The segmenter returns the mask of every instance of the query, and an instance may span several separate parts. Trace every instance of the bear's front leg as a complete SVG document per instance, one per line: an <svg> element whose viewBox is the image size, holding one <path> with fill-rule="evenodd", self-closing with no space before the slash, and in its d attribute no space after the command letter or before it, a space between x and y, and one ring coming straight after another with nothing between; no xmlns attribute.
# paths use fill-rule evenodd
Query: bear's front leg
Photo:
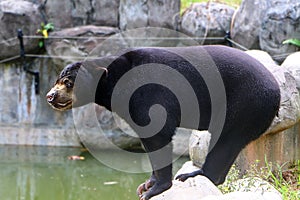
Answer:
<svg viewBox="0 0 300 200"><path fill-rule="evenodd" d="M163 192L170 188L172 185L172 181L171 177L172 175L170 172L169 174L170 168L172 172L172 166L168 166L164 168L156 171L155 171L149 180L139 186L137 190L138 195L140 200L149 200L150 198Z"/></svg>
<svg viewBox="0 0 300 200"><path fill-rule="evenodd" d="M172 185L172 147L171 143L165 146L160 149L154 148L157 150L152 151L153 143L153 141L158 141L156 140L152 140L152 141L148 143L142 140L144 146L148 154L153 170L152 176L144 183L139 186L137 190L140 200L147 200L154 196L159 194L165 191L171 187ZM150 146L149 148L149 144L151 144Z"/></svg>

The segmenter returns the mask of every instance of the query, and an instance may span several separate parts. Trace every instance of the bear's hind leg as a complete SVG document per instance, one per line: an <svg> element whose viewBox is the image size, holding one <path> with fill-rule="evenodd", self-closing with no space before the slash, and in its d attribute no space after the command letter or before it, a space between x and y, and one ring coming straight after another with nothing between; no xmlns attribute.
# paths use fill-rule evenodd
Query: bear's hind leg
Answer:
<svg viewBox="0 0 300 200"><path fill-rule="evenodd" d="M233 139L229 137L224 138L223 140L221 137L217 143L208 154L206 158L205 162L202 167L203 175L210 179L215 185L218 185L223 183L230 169L236 158L240 152L247 144L244 139L241 139L237 141L238 138Z"/></svg>
<svg viewBox="0 0 300 200"><path fill-rule="evenodd" d="M222 184L225 180L227 174L236 158L245 145L245 144L238 142L234 145L234 141L229 138L220 138L218 142L217 143L208 154L206 158L205 162L202 167L202 169L189 173L185 174L181 174L176 177L177 180L184 181L190 177L194 177L198 175L202 175L207 177L208 178L216 185Z"/></svg>

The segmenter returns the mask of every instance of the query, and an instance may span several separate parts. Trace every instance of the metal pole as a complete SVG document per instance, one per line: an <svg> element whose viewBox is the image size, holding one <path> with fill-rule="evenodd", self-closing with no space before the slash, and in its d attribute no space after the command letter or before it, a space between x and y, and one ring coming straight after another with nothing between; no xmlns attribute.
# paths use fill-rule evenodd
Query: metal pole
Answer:
<svg viewBox="0 0 300 200"><path fill-rule="evenodd" d="M18 37L20 44L20 56L22 61L22 65L25 72L31 74L33 77L34 75L34 79L35 93L38 94L39 94L39 72L35 72L28 69L28 66L25 61L25 51L23 39L23 33L21 29L18 29Z"/></svg>

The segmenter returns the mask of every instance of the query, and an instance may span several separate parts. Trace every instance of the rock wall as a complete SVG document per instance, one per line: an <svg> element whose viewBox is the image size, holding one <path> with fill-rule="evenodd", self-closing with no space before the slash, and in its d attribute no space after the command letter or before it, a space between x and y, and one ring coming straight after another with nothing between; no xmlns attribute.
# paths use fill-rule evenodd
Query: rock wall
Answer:
<svg viewBox="0 0 300 200"><path fill-rule="evenodd" d="M63 59L55 58L51 59L45 58L27 58L25 62L31 71L38 71L40 75L40 94L35 94L34 78L23 70L23 65L21 59L15 59L10 62L0 63L0 90L1 94L0 101L0 144L48 145L71 146L80 146L81 138L77 136L71 111L63 113L55 111L48 106L45 100L45 95L56 79L59 73L65 64L82 59L91 53L95 56L111 54L113 47L112 43L106 51L94 49L107 37L122 31L139 27L154 26L173 28L175 16L179 14L180 0L155 1L139 0L135 2L123 0L92 0L88 1L82 0L70 1L50 0L18 0L14 1L6 0L0 0L0 23L2 27L0 37L1 46L0 53L0 59L6 59L20 54L20 46L17 36L17 30L21 29L24 35L36 35L36 31L41 27L41 23L53 23L56 29L51 37L61 37L61 39L45 40L45 49L38 48L39 39L24 37L25 52L49 56L67 56ZM103 108L97 108L99 114L98 119L103 126L107 137L120 147L129 148L140 145L138 139L130 137L123 133L114 120L111 113L103 110ZM89 141L102 141L96 133ZM78 40L64 39L65 36L72 37L86 37ZM104 149L106 144L100 144Z"/></svg>
<svg viewBox="0 0 300 200"><path fill-rule="evenodd" d="M300 37L299 21L300 15L300 3L296 0L256 1L244 0L239 8L236 10L232 7L223 4L210 2L208 3L198 3L192 4L180 17L180 0L173 1L169 0L165 1L157 0L152 1L148 0L116 0L108 1L92 0L88 1L80 0L73 1L19 0L14 1L6 0L0 0L0 8L1 18L0 23L1 27L6 27L6 23L11 25L1 31L0 39L7 42L1 43L0 58L15 56L19 51L18 42L14 40L10 41L5 41L16 35L16 29L21 28L25 35L34 35L41 22L45 23L52 22L55 26L55 30L59 31L63 29L88 25L113 27L122 31L143 27L160 27L174 29L193 37L201 44L226 44L227 42L223 39L226 35L226 32L230 31L232 39L236 42L249 49L261 49L271 54L276 60L281 62L286 58L285 54L297 51L299 48L292 45L283 45L282 42L287 39ZM28 52L36 51L37 44L38 40L29 39L24 42Z"/></svg>
<svg viewBox="0 0 300 200"><path fill-rule="evenodd" d="M36 96L33 77L25 72L20 62L16 62L13 64L4 64L0 65L0 89L1 95L0 102L0 131L1 135L0 144L25 144L32 145L36 144L47 145L60 145L64 145L68 146L79 145L73 126L73 121L70 112L63 113L55 112L48 106L44 99L46 92L49 88L49 84L54 82L60 69L54 65L50 59L35 59L27 62L32 64L31 69L40 72L40 94Z"/></svg>
<svg viewBox="0 0 300 200"><path fill-rule="evenodd" d="M200 44L223 44L227 42L223 39L227 32L230 31L230 23L235 10L234 8L227 5L222 4L218 3L194 3L183 13L181 21L181 26L180 31L196 38L197 42L198 40ZM215 38L213 37L220 38L215 40L213 39L204 39L207 38Z"/></svg>

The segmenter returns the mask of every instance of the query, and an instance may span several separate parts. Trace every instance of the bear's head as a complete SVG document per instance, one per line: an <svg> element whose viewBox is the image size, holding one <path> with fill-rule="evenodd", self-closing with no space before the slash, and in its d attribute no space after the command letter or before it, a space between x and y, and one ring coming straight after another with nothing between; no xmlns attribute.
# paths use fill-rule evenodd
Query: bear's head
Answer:
<svg viewBox="0 0 300 200"><path fill-rule="evenodd" d="M88 60L67 65L61 72L59 76L51 90L47 93L46 97L47 101L55 110L64 111L72 108L73 107L78 107L95 101L95 96L99 81L103 74L107 74L108 72L106 67L99 67L102 66L108 66L108 64L112 62L113 58L107 58L103 57L98 59Z"/></svg>
<svg viewBox="0 0 300 200"><path fill-rule="evenodd" d="M77 63L70 64L65 67L60 74L54 85L50 91L46 94L47 101L54 109L62 111L67 110L72 108L73 100L75 99L73 95L73 91L76 77L77 77L78 72L82 64L81 62L77 62Z"/></svg>

